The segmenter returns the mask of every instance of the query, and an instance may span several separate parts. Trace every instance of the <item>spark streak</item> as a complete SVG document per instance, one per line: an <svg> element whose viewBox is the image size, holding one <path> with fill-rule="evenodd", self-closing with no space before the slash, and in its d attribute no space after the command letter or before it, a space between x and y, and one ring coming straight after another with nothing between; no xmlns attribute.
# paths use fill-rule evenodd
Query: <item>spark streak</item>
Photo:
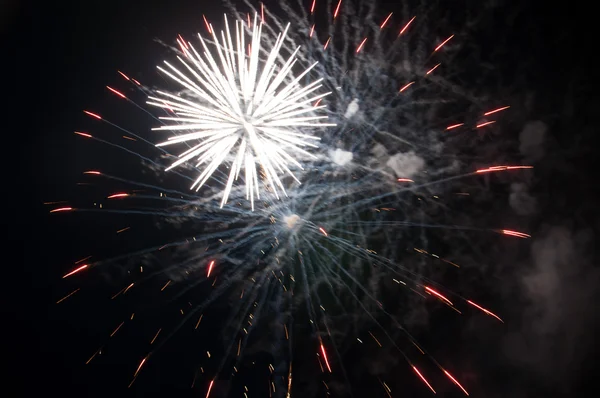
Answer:
<svg viewBox="0 0 600 398"><path fill-rule="evenodd" d="M504 323L502 319L490 311L482 307L470 300L466 300L468 301L466 302L487 314L497 319L503 323Z"/></svg>
<svg viewBox="0 0 600 398"><path fill-rule="evenodd" d="M66 274L62 277L63 279L68 277L89 267L89 265L87 264L81 266Z"/></svg>
<svg viewBox="0 0 600 398"><path fill-rule="evenodd" d="M436 392L431 385L420 372L414 365L412 367L413 369L421 379L429 388L435 395L436 393Z"/></svg>
<svg viewBox="0 0 600 398"><path fill-rule="evenodd" d="M444 369L442 369L445 374L450 378L452 382L458 386L464 393L465 395L469 396L469 394L465 388L447 371Z"/></svg>

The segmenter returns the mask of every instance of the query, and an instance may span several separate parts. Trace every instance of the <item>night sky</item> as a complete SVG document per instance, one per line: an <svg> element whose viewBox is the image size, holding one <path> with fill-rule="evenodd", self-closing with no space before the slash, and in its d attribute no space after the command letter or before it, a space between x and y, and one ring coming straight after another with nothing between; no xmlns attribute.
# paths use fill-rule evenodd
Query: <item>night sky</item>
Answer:
<svg viewBox="0 0 600 398"><path fill-rule="evenodd" d="M86 367L84 363L129 309L108 307L99 299L114 291L103 281L86 281L86 294L59 307L54 302L70 291L60 278L76 260L92 252L110 255L123 249L121 242L103 238L121 222L117 219L82 216L53 217L42 202L73 199L85 162L106 162L110 154L82 152L79 139L71 133L90 125L82 109L100 109L123 121L128 117L103 88L118 79L116 69L129 71L142 79L156 79L154 69L165 50L153 39L172 40L178 33L189 34L201 30L202 13L213 20L226 10L219 2L155 1L142 5L96 0L81 2L1 2L0 31L3 42L3 134L10 141L5 147L4 228L8 243L4 250L5 279L2 286L8 297L2 300L4 343L3 389L8 397L27 397L41 394L64 397L137 396L204 396L205 388L189 389L196 363L189 354L203 350L191 333L183 332L142 375L131 390L126 387L141 356L135 334L125 335L107 349L101 363ZM486 56L494 64L505 96L524 106L508 129L521 141L523 155L537 168L523 195L514 194L514 200L527 208L520 217L533 237L526 246L515 246L513 253L492 248L493 277L503 281L494 298L507 323L501 328L476 320L453 322L439 316L422 335L438 356L460 358L465 384L474 386L473 396L500 397L581 396L592 384L594 360L600 352L594 338L598 332L596 286L600 280L596 244L600 230L597 181L598 111L600 104L595 94L598 67L594 65L594 17L568 2L552 9L548 2L484 1L497 7L486 8L487 26L477 40L491 51ZM346 355L349 374L368 364L396 369L394 396L432 396L393 354L364 358L359 351ZM369 382L358 380L354 397L385 397L374 375ZM522 133L526 128L541 129L546 128L545 141L528 148ZM137 163L116 156L109 166L114 169L134 168ZM250 368L246 379L250 386L265 376ZM456 389L444 388L439 393L460 397ZM458 2L442 1L443 6L456 7ZM141 219L138 226L152 228ZM254 354L257 361L263 360L260 352ZM393 11L393 4L381 8ZM299 349L313 349L299 344Z"/></svg>

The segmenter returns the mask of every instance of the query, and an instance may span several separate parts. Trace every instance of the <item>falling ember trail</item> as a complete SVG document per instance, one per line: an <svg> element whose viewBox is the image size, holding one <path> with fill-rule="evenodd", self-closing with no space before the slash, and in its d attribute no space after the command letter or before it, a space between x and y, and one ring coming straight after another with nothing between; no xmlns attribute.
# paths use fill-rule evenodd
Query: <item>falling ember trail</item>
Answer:
<svg viewBox="0 0 600 398"><path fill-rule="evenodd" d="M100 175L101 175L101 172L97 171L87 171L82 174Z"/></svg>
<svg viewBox="0 0 600 398"><path fill-rule="evenodd" d="M56 304L58 304L65 300L80 290L80 288L77 288L77 289L67 295L56 302Z"/></svg>
<svg viewBox="0 0 600 398"><path fill-rule="evenodd" d="M337 16L342 2L342 0L338 0L340 1L338 3L336 9L334 13L334 18L333 16L334 20Z"/></svg>
<svg viewBox="0 0 600 398"><path fill-rule="evenodd" d="M516 237L523 238L523 239L530 238L531 236L531 235L515 231L509 230L501 230L501 232L502 234Z"/></svg>
<svg viewBox="0 0 600 398"><path fill-rule="evenodd" d="M464 123L460 123L452 125L451 125L446 128L446 130L449 130L457 128L464 125Z"/></svg>
<svg viewBox="0 0 600 398"><path fill-rule="evenodd" d="M439 45L435 48L434 52L437 52L439 50L448 42L454 37L454 34L453 34L445 40Z"/></svg>
<svg viewBox="0 0 600 398"><path fill-rule="evenodd" d="M397 181L400 182L414 182L414 180L406 178L398 178Z"/></svg>
<svg viewBox="0 0 600 398"><path fill-rule="evenodd" d="M436 393L436 392L430 384L419 371L415 366L412 366L413 369L421 379L430 389L435 395Z"/></svg>
<svg viewBox="0 0 600 398"><path fill-rule="evenodd" d="M114 194L107 197L107 199L119 198L123 197L127 197L130 195L126 193L116 193L118 194Z"/></svg>
<svg viewBox="0 0 600 398"><path fill-rule="evenodd" d="M389 20L391 17L393 13L392 11L383 22L380 26L380 29L384 29L383 28Z"/></svg>
<svg viewBox="0 0 600 398"><path fill-rule="evenodd" d="M321 350L322 353L327 367L330 373L332 373L331 367L330 367L323 343L321 342L320 346Z"/></svg>
<svg viewBox="0 0 600 398"><path fill-rule="evenodd" d="M214 381L215 380L211 380L210 384L209 385L208 392L207 390L206 398L208 398L210 394Z"/></svg>
<svg viewBox="0 0 600 398"><path fill-rule="evenodd" d="M328 235L326 231L321 227L319 229L323 234L324 236L328 237Z"/></svg>
<svg viewBox="0 0 600 398"><path fill-rule="evenodd" d="M409 83L402 87L399 91L400 93L404 91L416 82L413 81Z"/></svg>
<svg viewBox="0 0 600 398"><path fill-rule="evenodd" d="M510 106L507 106L503 107L484 113L484 116L486 116L502 111L510 108Z"/></svg>
<svg viewBox="0 0 600 398"><path fill-rule="evenodd" d="M62 277L63 279L68 277L89 267L89 265L87 264L85 264L66 274Z"/></svg>
<svg viewBox="0 0 600 398"><path fill-rule="evenodd" d="M433 289L429 287L425 286L425 290L441 299L447 303L451 305L453 305L453 303L444 296L438 292Z"/></svg>
<svg viewBox="0 0 600 398"><path fill-rule="evenodd" d="M488 310L482 307L470 300L467 300L467 303L477 308L487 314L497 319L501 322L504 323L504 321L499 317L495 314Z"/></svg>
<svg viewBox="0 0 600 398"><path fill-rule="evenodd" d="M61 208L58 208L50 211L50 213L61 212L73 210L73 208L71 207L65 207Z"/></svg>
<svg viewBox="0 0 600 398"><path fill-rule="evenodd" d="M476 170L476 173L480 174L483 173L501 171L511 170L522 169L533 169L533 166L492 166L492 167L481 169Z"/></svg>
<svg viewBox="0 0 600 398"><path fill-rule="evenodd" d="M114 89L109 86L107 86L105 87L109 89L109 90L122 98L126 99L127 97L125 95Z"/></svg>
<svg viewBox="0 0 600 398"><path fill-rule="evenodd" d="M91 116L100 120L102 120L101 116L98 115L94 113L90 112L86 110L82 111L90 116Z"/></svg>
<svg viewBox="0 0 600 398"><path fill-rule="evenodd" d="M495 123L495 121L489 121L487 122L486 122L476 125L476 128L480 128Z"/></svg>
<svg viewBox="0 0 600 398"><path fill-rule="evenodd" d="M415 20L416 16L413 16L409 22L402 28L398 36L398 37L404 33L412 23Z"/></svg>
<svg viewBox="0 0 600 398"><path fill-rule="evenodd" d="M209 277L212 271L215 261L213 260L212 260L209 265L208 267L207 278Z"/></svg>
<svg viewBox="0 0 600 398"><path fill-rule="evenodd" d="M77 131L73 133L87 138L92 138L92 135L88 134L89 133L77 132Z"/></svg>
<svg viewBox="0 0 600 398"><path fill-rule="evenodd" d="M456 384L464 393L465 395L469 396L469 394L463 386L447 371L444 369L442 369L445 374L450 378L452 382Z"/></svg>

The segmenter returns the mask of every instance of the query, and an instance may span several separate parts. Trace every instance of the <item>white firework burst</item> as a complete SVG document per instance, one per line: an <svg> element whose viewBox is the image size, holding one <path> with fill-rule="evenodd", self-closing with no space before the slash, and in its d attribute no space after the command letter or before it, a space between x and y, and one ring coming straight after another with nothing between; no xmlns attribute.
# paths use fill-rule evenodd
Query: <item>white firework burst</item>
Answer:
<svg viewBox="0 0 600 398"><path fill-rule="evenodd" d="M295 77L293 71L300 46L283 62L280 54L289 25L279 35L270 49L261 49L262 24L255 15L247 51L245 41L246 31L244 22L236 20L234 41L225 16L225 30L220 32L220 39L210 25L212 53L203 37L199 36L203 51L201 56L191 43L180 42L184 57L178 57L186 74L165 60L166 69L159 66L159 70L188 90L195 100L187 99L177 95L159 91L161 98L150 97L148 104L164 108L176 116L160 118L175 123L153 129L187 133L173 136L159 146L195 141L167 171L197 157L196 167L205 166L191 187L199 190L221 164L229 162L230 168L220 207L226 203L235 180L244 168L246 197L254 207L254 197L260 198L257 165L262 168L264 178L278 199L278 189L285 194L285 189L279 175L287 174L299 182L289 167L303 168L294 155L314 156L302 148L312 147L321 138L303 133L301 129L335 125L319 122L328 116L318 116L315 111L325 107L312 104L331 93L315 94L321 87L321 78L303 87L300 82L315 66L317 61Z"/></svg>

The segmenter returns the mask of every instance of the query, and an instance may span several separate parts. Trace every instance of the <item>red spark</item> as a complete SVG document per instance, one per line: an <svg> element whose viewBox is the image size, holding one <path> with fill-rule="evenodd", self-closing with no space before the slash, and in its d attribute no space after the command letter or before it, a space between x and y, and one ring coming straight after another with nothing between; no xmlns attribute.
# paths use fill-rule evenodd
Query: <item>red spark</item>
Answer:
<svg viewBox="0 0 600 398"><path fill-rule="evenodd" d="M81 266L66 274L62 277L63 279L68 277L89 267L89 265L87 264Z"/></svg>
<svg viewBox="0 0 600 398"><path fill-rule="evenodd" d="M138 376L137 375L142 367L146 361L148 357L149 356L145 356L141 361L135 373L134 374L134 378Z"/></svg>
<svg viewBox="0 0 600 398"><path fill-rule="evenodd" d="M101 175L101 172L97 171L85 171L87 172L83 172L83 174L90 174L97 175Z"/></svg>
<svg viewBox="0 0 600 398"><path fill-rule="evenodd" d="M323 50L327 50L325 49L327 48L329 43L331 39L331 37L329 37L326 42L324 46Z"/></svg>
<svg viewBox="0 0 600 398"><path fill-rule="evenodd" d="M534 167L532 166L526 165L524 166L493 166L488 168L476 170L476 173L483 173L501 171L519 169L531 169Z"/></svg>
<svg viewBox="0 0 600 398"><path fill-rule="evenodd" d="M213 259L209 264L207 274L207 278L209 277L213 268L215 262Z"/></svg>
<svg viewBox="0 0 600 398"><path fill-rule="evenodd" d="M490 121L486 122L476 125L476 128L480 128L491 124L495 123L495 121Z"/></svg>
<svg viewBox="0 0 600 398"><path fill-rule="evenodd" d="M399 92L403 92L404 91L409 87L415 83L414 81L411 82L402 87L399 91Z"/></svg>
<svg viewBox="0 0 600 398"><path fill-rule="evenodd" d="M63 208L58 208L50 211L50 213L61 212L74 210L73 209L72 207L61 207Z"/></svg>
<svg viewBox="0 0 600 398"><path fill-rule="evenodd" d="M128 80L129 82L130 78L122 72L121 71L117 71L119 74L127 80Z"/></svg>
<svg viewBox="0 0 600 398"><path fill-rule="evenodd" d="M91 116L100 120L102 119L101 116L98 115L94 113L90 112L86 110L83 111L83 112Z"/></svg>
<svg viewBox="0 0 600 398"><path fill-rule="evenodd" d="M315 103L313 106L313 107L317 107L320 103L322 100L322 98L319 98Z"/></svg>
<svg viewBox="0 0 600 398"><path fill-rule="evenodd" d="M251 23L251 21L249 13L247 13L247 17L248 27L251 28L252 28Z"/></svg>
<svg viewBox="0 0 600 398"><path fill-rule="evenodd" d="M415 182L411 179L405 178L398 178L397 181L400 182Z"/></svg>
<svg viewBox="0 0 600 398"><path fill-rule="evenodd" d="M261 20L264 24L265 19L264 16L264 5L261 1Z"/></svg>
<svg viewBox="0 0 600 398"><path fill-rule="evenodd" d="M380 29L384 29L383 28L389 20L391 17L393 13L392 11L383 22L380 26Z"/></svg>
<svg viewBox="0 0 600 398"><path fill-rule="evenodd" d="M436 65L427 72L426 75L429 75L430 74L437 68L442 64L440 63L439 63Z"/></svg>
<svg viewBox="0 0 600 398"><path fill-rule="evenodd" d="M531 235L515 231L509 230L501 230L501 234L502 233L506 235L513 236L521 238L530 238L531 236Z"/></svg>
<svg viewBox="0 0 600 398"><path fill-rule="evenodd" d="M183 43L181 42L179 38L176 39L176 40L185 56L187 57L187 52L185 48Z"/></svg>
<svg viewBox="0 0 600 398"><path fill-rule="evenodd" d="M205 23L205 25L209 33L209 34L213 34L212 33L211 27L205 16L203 14L203 19Z"/></svg>
<svg viewBox="0 0 600 398"><path fill-rule="evenodd" d="M453 306L453 303L444 296L430 287L424 286L426 291L427 291L432 294L443 300L449 304Z"/></svg>
<svg viewBox="0 0 600 398"><path fill-rule="evenodd" d="M447 127L446 130L449 130L457 128L464 125L464 123L457 123L459 124L455 124Z"/></svg>
<svg viewBox="0 0 600 398"><path fill-rule="evenodd" d="M314 12L315 7L316 3L316 0L313 0L310 11L311 14L315 13Z"/></svg>
<svg viewBox="0 0 600 398"><path fill-rule="evenodd" d="M107 197L107 199L120 198L129 196L129 194L125 193L116 193L118 194L114 194Z"/></svg>
<svg viewBox="0 0 600 398"><path fill-rule="evenodd" d="M416 16L414 16L401 30L398 36L398 37L404 33L412 23L415 20Z"/></svg>
<svg viewBox="0 0 600 398"><path fill-rule="evenodd" d="M412 367L413 369L421 379L431 390L435 395L436 393L436 392L430 384L419 371L414 365Z"/></svg>
<svg viewBox="0 0 600 398"><path fill-rule="evenodd" d="M365 37L362 41L358 47L356 51L356 53L359 53L362 48L367 40L367 37Z"/></svg>
<svg viewBox="0 0 600 398"><path fill-rule="evenodd" d="M208 392L207 390L206 398L208 398L210 393L213 386L214 380L211 380L210 384L209 385Z"/></svg>
<svg viewBox="0 0 600 398"><path fill-rule="evenodd" d="M337 16L342 2L342 0L339 0L339 1L335 10L333 18L334 20Z"/></svg>
<svg viewBox="0 0 600 398"><path fill-rule="evenodd" d="M79 132L75 131L74 133L81 136L88 138L92 138L92 135L91 135L87 133Z"/></svg>
<svg viewBox="0 0 600 398"><path fill-rule="evenodd" d="M183 38L179 33L178 36L179 38L183 44L185 48L185 49L189 49L188 45L185 42Z"/></svg>
<svg viewBox="0 0 600 398"><path fill-rule="evenodd" d="M138 81L132 78L131 80L136 84L139 86L141 86L141 83Z"/></svg>
<svg viewBox="0 0 600 398"><path fill-rule="evenodd" d="M502 111L510 108L510 106L507 106L503 107L484 113L484 116L486 116Z"/></svg>
<svg viewBox="0 0 600 398"><path fill-rule="evenodd" d="M487 314L499 320L500 322L504 323L502 319L495 314L488 310L482 307L470 300L467 300L467 303L477 308Z"/></svg>
<svg viewBox="0 0 600 398"><path fill-rule="evenodd" d="M469 396L469 394L463 386L447 371L444 369L442 369L447 376L465 393L465 395Z"/></svg>
<svg viewBox="0 0 600 398"><path fill-rule="evenodd" d="M56 304L58 304L65 300L80 290L80 288L75 289L73 292L72 292L67 295L56 302Z"/></svg>
<svg viewBox="0 0 600 398"><path fill-rule="evenodd" d="M108 89L114 93L122 98L127 99L125 98L127 97L118 91L108 86L106 86Z"/></svg>
<svg viewBox="0 0 600 398"><path fill-rule="evenodd" d="M440 49L449 41L454 37L454 34L452 35L435 48L434 52L436 52Z"/></svg>
<svg viewBox="0 0 600 398"><path fill-rule="evenodd" d="M323 343L321 343L320 347L327 367L330 373L332 373L331 367L330 366L328 360Z"/></svg>
<svg viewBox="0 0 600 398"><path fill-rule="evenodd" d="M326 231L325 232L324 228L320 227L319 230L320 231L327 237L328 237L328 235Z"/></svg>
<svg viewBox="0 0 600 398"><path fill-rule="evenodd" d="M314 32L315 24L313 24L310 31L309 36L309 38L312 37L312 36Z"/></svg>

